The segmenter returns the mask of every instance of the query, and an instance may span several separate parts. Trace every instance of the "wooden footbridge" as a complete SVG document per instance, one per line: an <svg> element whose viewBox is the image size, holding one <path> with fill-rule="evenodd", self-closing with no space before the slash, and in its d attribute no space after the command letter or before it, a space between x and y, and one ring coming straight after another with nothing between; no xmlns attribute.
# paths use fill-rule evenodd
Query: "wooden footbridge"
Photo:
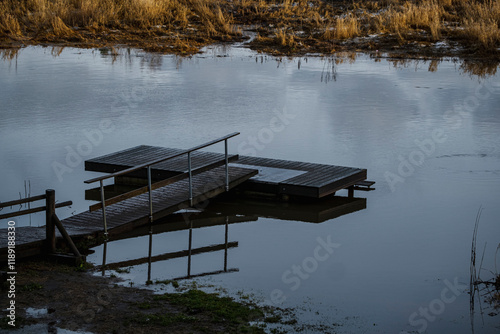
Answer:
<svg viewBox="0 0 500 334"><path fill-rule="evenodd" d="M349 197L353 197L354 190L372 190L373 182L366 181L366 169L325 165L233 155L228 154L228 140L240 133L233 133L223 137L186 150L147 146L139 146L86 161L85 170L110 173L84 182L88 184L99 182L100 203L90 206L89 211L77 214L60 221L55 213L55 208L72 203L67 201L56 206L53 191L49 191L44 195L0 204L0 208L33 201L46 199L46 206L38 208L0 215L0 221L19 215L46 210L46 228L26 227L16 228L16 259L34 255L55 254L57 242L67 244L77 258L82 258L72 239L81 239L86 237L107 238L129 231L139 226L150 225L155 221L181 210L196 206L232 189L255 194L266 194L283 198L294 196L313 198L321 198L333 194L340 189L349 189ZM137 182L146 184L139 188L112 198L107 198L104 181L112 178L118 183ZM2 262L7 260L8 246L7 232L0 232L0 254ZM200 151L201 149L224 141L225 153L221 154Z"/></svg>

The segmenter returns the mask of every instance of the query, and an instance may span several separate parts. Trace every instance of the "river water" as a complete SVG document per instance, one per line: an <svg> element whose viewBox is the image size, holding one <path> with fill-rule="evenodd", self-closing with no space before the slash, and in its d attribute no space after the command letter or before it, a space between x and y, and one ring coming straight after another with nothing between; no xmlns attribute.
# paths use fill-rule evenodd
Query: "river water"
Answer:
<svg viewBox="0 0 500 334"><path fill-rule="evenodd" d="M500 262L495 263L495 252L500 239L500 78L491 67L484 76L475 75L480 69L451 61L394 61L361 54L285 59L262 56L243 48L213 48L190 58L146 54L135 50L88 50L29 47L0 61L0 140L1 202L55 188L57 201L73 200L73 207L57 209L60 219L85 210L93 202L84 200L84 181L99 174L84 171L84 160L141 144L182 148L188 148L235 131L242 134L228 142L231 153L366 168L369 180L376 181L376 192L356 192L357 197L366 198L366 207L320 222L304 222L304 218L282 214L294 210L267 204L276 212L262 215L258 204L254 205L255 217L228 226L228 242L239 242L227 251L227 266L235 271L193 279L203 286L222 286L232 295L250 294L263 302L296 309L301 322L316 325L305 332L386 333L416 332L439 333L471 333L469 286L469 269L472 235L478 210L482 209L477 237L479 255L484 251L481 278L491 279L491 271L500 270ZM143 236L107 244L107 262L117 262L147 256L149 237ZM153 255L187 249L189 230L153 235ZM186 257L154 262L151 269L152 280L163 280L186 275ZM193 248L225 243L225 225L221 224L192 230ZM192 256L191 274L221 270L224 264L224 250ZM475 333L497 333L500 324L498 312L482 300L484 314L474 313ZM124 276L137 286L146 284L148 265L133 266ZM16 219L17 225L43 225L43 214ZM102 245L88 259L97 264L102 260ZM226 214L221 207L212 210L234 219L239 213ZM222 152L223 146L211 149Z"/></svg>

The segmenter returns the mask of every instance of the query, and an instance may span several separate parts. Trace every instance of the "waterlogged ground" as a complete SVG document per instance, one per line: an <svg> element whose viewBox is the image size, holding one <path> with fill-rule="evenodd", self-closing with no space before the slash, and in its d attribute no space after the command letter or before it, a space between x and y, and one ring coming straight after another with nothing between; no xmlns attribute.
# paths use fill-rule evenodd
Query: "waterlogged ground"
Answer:
<svg viewBox="0 0 500 334"><path fill-rule="evenodd" d="M226 243L225 216L230 220L226 239L238 245L228 248L226 267L230 272L191 279L209 291L222 287L228 295L249 297L266 304L295 309L299 323L309 325L307 332L382 333L392 332L471 333L469 283L470 248L477 211L482 207L478 236L478 253L485 252L480 278L490 279L495 268L494 256L500 236L498 192L500 184L500 81L495 69L447 61L420 62L373 58L360 54L323 58L274 59L239 48L208 48L204 54L187 59L123 50L118 54L105 50L51 49L29 47L0 63L0 138L1 202L13 199L30 191L35 195L49 188L55 189L58 201L73 200L72 208L57 209L61 218L86 210L91 201L84 201L85 180L96 175L85 171L83 160L141 144L187 148L238 130L242 133L228 144L232 152L275 158L368 168L368 178L377 182L375 192L355 194L366 199L341 216L314 223L310 217L318 214L264 203L242 205L229 211L215 205L211 210L223 218L219 225L192 229L192 248ZM189 258L183 257L122 268L121 273L109 269L105 274L125 277L129 285L144 287L149 277L153 282L186 276ZM148 235L107 243L106 261L112 263L148 257ZM153 234L152 256L188 249L189 230ZM224 270L225 251L193 255L190 262L190 275ZM500 322L497 312L482 299L483 315L476 301L474 328L476 333L497 333ZM42 216L16 220L18 225L41 225ZM103 246L88 258L97 265L102 264Z"/></svg>

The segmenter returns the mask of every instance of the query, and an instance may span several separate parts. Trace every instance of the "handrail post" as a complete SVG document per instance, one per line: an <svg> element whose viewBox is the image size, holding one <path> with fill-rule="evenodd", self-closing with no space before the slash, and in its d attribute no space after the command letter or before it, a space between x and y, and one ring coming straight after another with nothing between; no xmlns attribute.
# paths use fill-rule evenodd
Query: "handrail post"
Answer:
<svg viewBox="0 0 500 334"><path fill-rule="evenodd" d="M105 240L109 239L108 238L107 225L106 217L105 202L105 196L104 191L103 180L100 180L100 189L101 197L102 213L104 229Z"/></svg>
<svg viewBox="0 0 500 334"><path fill-rule="evenodd" d="M46 192L46 233L47 253L55 253L56 247L55 229L55 225L53 221L53 217L55 213L55 190L47 189Z"/></svg>
<svg viewBox="0 0 500 334"><path fill-rule="evenodd" d="M192 207L193 203L193 199L192 180L192 175L191 156L191 152L188 152L188 163L189 181L189 198L190 204Z"/></svg>
<svg viewBox="0 0 500 334"><path fill-rule="evenodd" d="M228 140L226 139L224 140L225 148L225 187L226 191L229 191L229 181L228 162Z"/></svg>
<svg viewBox="0 0 500 334"><path fill-rule="evenodd" d="M148 166L148 183L149 201L149 220L151 224L153 221L153 208L152 197L152 193L151 174L151 166Z"/></svg>

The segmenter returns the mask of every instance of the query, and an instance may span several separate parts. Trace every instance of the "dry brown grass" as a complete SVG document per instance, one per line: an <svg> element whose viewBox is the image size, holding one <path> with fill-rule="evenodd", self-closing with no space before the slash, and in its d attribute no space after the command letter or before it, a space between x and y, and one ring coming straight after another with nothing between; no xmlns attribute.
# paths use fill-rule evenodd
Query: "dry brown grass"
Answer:
<svg viewBox="0 0 500 334"><path fill-rule="evenodd" d="M374 16L374 23L371 25L375 27L375 32L386 32L396 34L402 41L420 30L424 30L429 33L431 40L435 41L439 39L442 26L442 22L443 8L435 0L425 0L418 3L406 2L402 4L390 5L386 11Z"/></svg>
<svg viewBox="0 0 500 334"><path fill-rule="evenodd" d="M20 25L16 17L9 13L5 13L0 6L0 33L1 33L8 36L12 38L16 38L21 36L22 34L21 30Z"/></svg>
<svg viewBox="0 0 500 334"><path fill-rule="evenodd" d="M478 2L470 0L461 4L461 11L469 14L461 19L463 28L462 35L466 40L478 45L487 50L494 50L500 47L500 1L486 0L483 2Z"/></svg>
<svg viewBox="0 0 500 334"><path fill-rule="evenodd" d="M343 39L352 38L358 36L360 31L359 26L358 19L353 16L349 16L344 18L337 18L335 25L335 32L334 36L338 39Z"/></svg>
<svg viewBox="0 0 500 334"><path fill-rule="evenodd" d="M345 41L358 37L357 42L370 35L376 34L380 37L374 42L366 42L361 48L375 49L397 47L414 42L428 44L447 38L473 52L496 52L500 45L500 0L379 0L354 2L347 0L343 3L316 0L0 0L0 41L10 40L28 42L78 41L83 44L87 41L108 41L132 42L133 46L151 42L150 49L161 50L168 44L176 50L195 50L198 46L221 40L230 40L241 34L240 24L256 24L259 37L252 43L253 47L273 53L331 52L351 43Z"/></svg>
<svg viewBox="0 0 500 334"><path fill-rule="evenodd" d="M296 44L295 39L293 34L288 34L285 29L281 29L276 32L275 39L275 41L282 47L290 47L292 48L296 46Z"/></svg>
<svg viewBox="0 0 500 334"><path fill-rule="evenodd" d="M498 22L491 20L485 22L483 21L477 22L472 19L468 20L464 20L464 29L463 34L468 40L475 41L478 43L484 48L488 50L493 50L497 48L499 44L500 39L500 35L498 26Z"/></svg>
<svg viewBox="0 0 500 334"><path fill-rule="evenodd" d="M150 29L156 27L173 29L177 27L185 27L190 23L197 25L196 29L212 35L221 34L232 34L235 30L232 25L232 15L223 12L215 0L2 0L0 4L0 32L4 35L22 37L28 37L35 32L42 32L47 35L52 34L56 37L70 37L77 32L70 33L73 27L88 28L93 31L106 28L111 29L125 29L129 28L142 29Z"/></svg>

